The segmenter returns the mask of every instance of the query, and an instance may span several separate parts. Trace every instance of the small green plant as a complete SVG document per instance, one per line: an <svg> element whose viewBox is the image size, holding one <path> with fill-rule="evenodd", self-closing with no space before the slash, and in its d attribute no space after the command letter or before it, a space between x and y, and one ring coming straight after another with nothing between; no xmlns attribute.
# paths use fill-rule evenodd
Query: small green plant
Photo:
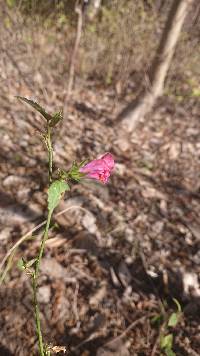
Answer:
<svg viewBox="0 0 200 356"><path fill-rule="evenodd" d="M36 330L38 342L39 356L49 356L53 353L67 350L64 346L54 346L44 343L40 319L40 312L37 298L38 284L38 277L39 279L41 261L44 253L45 245L48 235L51 223L52 216L55 209L66 192L70 190L70 186L75 182L76 183L85 178L95 179L104 183L107 183L110 174L114 167L114 161L112 155L109 153L104 154L103 156L86 164L86 161L82 161L79 165L74 161L71 168L68 172L62 169L54 169L53 157L52 134L53 128L63 120L62 111L57 112L52 115L46 112L46 110L34 101L17 95L18 99L24 102L40 113L44 119L45 129L40 132L42 138L47 148L48 160L48 183L47 206L47 217L43 234L38 254L35 258L28 260L22 257L18 262L18 268L26 273L30 277L33 294L33 303L34 309ZM12 254L8 256L9 258L8 263L4 271L0 276L0 285L5 278L6 274L10 267L15 251L15 249L12 249Z"/></svg>
<svg viewBox="0 0 200 356"><path fill-rule="evenodd" d="M48 168L49 184L47 205L48 207L48 211L45 229L41 243L39 252L36 258L32 259L31 261L27 261L23 258L19 261L18 266L28 274L31 278L33 293L33 300L35 316L36 329L38 340L39 352L40 356L49 356L51 353L47 345L44 344L43 339L41 328L39 308L37 297L38 280L40 268L41 261L44 251L45 245L46 239L47 241L52 215L54 210L58 204L63 194L70 189L68 183L61 179L54 179L53 174L53 156L52 137L51 139L52 132L52 128L58 124L62 120L62 116L61 112L57 113L53 115L48 114L39 104L29 99L23 97L17 96L17 98L32 106L36 110L40 113L45 120L46 125L45 133L42 133L42 136L47 148L48 156Z"/></svg>
<svg viewBox="0 0 200 356"><path fill-rule="evenodd" d="M160 346L161 352L162 350L162 355L171 356L176 356L175 352L173 350L174 335L173 334L173 328L175 328L180 321L182 314L181 306L180 305L178 301L174 298L173 299L174 303L176 304L177 310L169 315L163 311L161 314L158 314L152 318L152 322L153 324L158 326L160 330L159 340Z"/></svg>

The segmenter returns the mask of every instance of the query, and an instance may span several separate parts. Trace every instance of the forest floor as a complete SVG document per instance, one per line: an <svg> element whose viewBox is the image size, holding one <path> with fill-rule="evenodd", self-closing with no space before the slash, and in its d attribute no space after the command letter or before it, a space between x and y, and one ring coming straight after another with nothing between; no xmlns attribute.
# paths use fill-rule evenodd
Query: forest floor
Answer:
<svg viewBox="0 0 200 356"><path fill-rule="evenodd" d="M130 98L129 93L116 102L116 92L94 80L81 82L79 78L76 83L66 119L54 133L55 166L68 169L73 160L80 161L86 158L92 159L109 150L115 156L116 168L107 186L92 182L75 185L59 206L57 212L74 206L63 215L55 216L42 265L39 292L43 328L46 342L67 347L67 355L98 356L152 356L161 355L160 342L161 333L174 334L173 351L180 356L197 356L200 352L200 221L200 172L199 168L200 140L199 103L193 98L186 98L180 103L167 97L160 99L153 113L138 125L130 137L129 147L124 153L118 146L114 131L116 113ZM0 261L18 239L45 219L47 164L45 148L38 133L41 123L40 117L31 111L13 96L20 95L34 98L51 112L62 106L62 97L66 82L65 76L53 56L54 50L53 43L46 48L41 34L34 43L22 42L22 36L6 31L1 38L2 53L0 68L1 83L0 104L0 177L1 181L0 194ZM0 355L28 356L36 354L36 339L33 320L31 287L29 277L17 268L17 261L22 257L29 259L36 255L43 230L39 230L19 247L12 259L5 281L0 288ZM173 298L177 299L184 311L176 328L164 328L162 323L176 308ZM160 324L153 322L155 316L160 316Z"/></svg>

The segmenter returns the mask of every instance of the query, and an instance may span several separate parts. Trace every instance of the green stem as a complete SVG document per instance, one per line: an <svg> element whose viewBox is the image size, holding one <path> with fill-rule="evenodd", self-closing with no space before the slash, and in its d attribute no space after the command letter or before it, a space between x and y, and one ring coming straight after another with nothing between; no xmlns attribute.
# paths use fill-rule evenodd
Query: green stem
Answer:
<svg viewBox="0 0 200 356"><path fill-rule="evenodd" d="M53 150L51 140L51 128L48 123L47 130L47 144L48 154L49 170L49 183L53 182L52 181L53 162Z"/></svg>
<svg viewBox="0 0 200 356"><path fill-rule="evenodd" d="M48 237L48 233L51 219L52 213L52 211L48 211L48 213L47 220L43 237L41 243L39 252L35 265L35 275L36 279L37 279L39 272L41 261L43 254L45 246L45 243Z"/></svg>
<svg viewBox="0 0 200 356"><path fill-rule="evenodd" d="M42 335L40 317L39 306L37 300L38 279L38 277L41 261L43 254L45 246L45 243L48 237L48 233L52 214L52 211L49 211L45 228L45 231L42 239L38 256L35 263L35 269L32 276L33 297L34 302L34 306L36 325L36 330L38 338L38 344L39 348L40 356L45 356L44 350L43 339Z"/></svg>
<svg viewBox="0 0 200 356"><path fill-rule="evenodd" d="M43 256L45 245L45 243L48 238L48 234L52 215L53 211L52 210L48 210L48 214L44 232L41 243L40 248L35 264L34 272L32 274L32 284L33 292L34 310L35 314L36 330L38 338L38 340L39 352L40 356L44 356L46 355L46 351L44 348L43 338L41 328L40 316L40 312L38 303L37 299L38 279L42 256ZM48 152L48 163L49 169L48 167L49 175L49 185L52 181L53 161L53 150L51 140L51 128L48 123L47 128L47 133L46 140Z"/></svg>
<svg viewBox="0 0 200 356"><path fill-rule="evenodd" d="M38 338L38 343L40 356L44 356L45 354L44 355L43 339L41 329L40 316L39 307L37 301L37 279L34 273L33 272L32 281L33 294L34 308L35 316L36 326L36 330Z"/></svg>

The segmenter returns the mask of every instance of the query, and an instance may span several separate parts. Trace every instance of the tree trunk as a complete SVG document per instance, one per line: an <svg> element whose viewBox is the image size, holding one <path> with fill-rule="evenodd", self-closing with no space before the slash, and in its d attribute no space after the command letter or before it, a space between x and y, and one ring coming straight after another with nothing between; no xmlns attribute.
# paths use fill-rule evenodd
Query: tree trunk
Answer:
<svg viewBox="0 0 200 356"><path fill-rule="evenodd" d="M120 113L119 118L123 128L125 131L130 132L132 131L140 119L142 119L147 113L151 111L155 103L157 98L163 94L164 83L175 49L183 24L186 16L188 12L189 6L193 0L174 0L170 11L168 17L160 42L157 52L151 66L149 73L149 87L142 91L136 99L135 101L130 104Z"/></svg>

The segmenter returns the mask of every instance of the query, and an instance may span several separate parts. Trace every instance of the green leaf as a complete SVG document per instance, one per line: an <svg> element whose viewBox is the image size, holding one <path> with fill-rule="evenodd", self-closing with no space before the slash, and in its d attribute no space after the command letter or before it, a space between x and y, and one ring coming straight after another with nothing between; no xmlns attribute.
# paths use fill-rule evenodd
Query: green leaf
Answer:
<svg viewBox="0 0 200 356"><path fill-rule="evenodd" d="M74 161L70 170L68 173L68 177L73 180L77 182L78 182L82 179L81 178L85 177L86 174L85 173L81 173L79 170L81 166L82 165L78 164ZM81 163L82 164L84 161Z"/></svg>
<svg viewBox="0 0 200 356"><path fill-rule="evenodd" d="M53 117L45 111L45 109L41 107L38 103L24 97L18 96L15 97L23 101L28 104L41 114L47 121L51 121Z"/></svg>
<svg viewBox="0 0 200 356"><path fill-rule="evenodd" d="M51 185L48 190L48 209L52 212L59 203L60 199L61 199L64 192L70 190L70 188L68 184L64 181L60 180L55 180Z"/></svg>
<svg viewBox="0 0 200 356"><path fill-rule="evenodd" d="M17 263L17 268L18 266L19 270L24 271L26 267L26 263L24 259L22 258L20 258Z"/></svg>
<svg viewBox="0 0 200 356"><path fill-rule="evenodd" d="M167 334L169 335L163 336L161 337L160 344L161 349L170 349L172 348L173 340L173 335L171 334Z"/></svg>
<svg viewBox="0 0 200 356"><path fill-rule="evenodd" d="M50 126L53 127L62 120L63 120L63 116L62 111L55 113L50 121Z"/></svg>
<svg viewBox="0 0 200 356"><path fill-rule="evenodd" d="M32 259L28 261L27 261L22 257L19 261L18 259L17 266L20 270L27 270L25 269L29 268L36 262L37 258Z"/></svg>
<svg viewBox="0 0 200 356"><path fill-rule="evenodd" d="M175 327L177 324L179 320L179 314L177 313L172 313L168 321L168 326L171 327Z"/></svg>

